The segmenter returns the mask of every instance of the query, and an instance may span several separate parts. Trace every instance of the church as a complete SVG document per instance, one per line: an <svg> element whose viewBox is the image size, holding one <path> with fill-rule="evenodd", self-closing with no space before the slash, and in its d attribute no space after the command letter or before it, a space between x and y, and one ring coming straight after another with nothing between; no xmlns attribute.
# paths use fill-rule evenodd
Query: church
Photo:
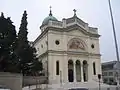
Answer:
<svg viewBox="0 0 120 90"><path fill-rule="evenodd" d="M62 21L60 21L56 18L53 15L51 9L49 15L43 21L41 26L40 27L41 33L34 42L33 45L36 48L38 57L42 62L45 75L48 77L48 83L51 84L70 83L81 83L98 81L98 74L101 74L101 58L99 44L99 39L100 35L98 33L98 29L94 27L90 27L87 23L80 19L76 14L76 10L74 8L74 13L72 17L68 18L63 18Z"/></svg>

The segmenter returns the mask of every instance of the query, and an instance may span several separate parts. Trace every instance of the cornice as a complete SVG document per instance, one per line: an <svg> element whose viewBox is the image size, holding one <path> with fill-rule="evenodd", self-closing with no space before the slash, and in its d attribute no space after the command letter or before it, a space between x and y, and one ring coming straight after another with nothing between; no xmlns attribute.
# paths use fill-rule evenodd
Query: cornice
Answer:
<svg viewBox="0 0 120 90"><path fill-rule="evenodd" d="M74 30L79 30L84 34L91 37L95 37L99 38L101 36L98 34L94 34L90 32L88 32L88 30L83 29L83 28L76 24L72 25L66 28L67 33L68 32Z"/></svg>
<svg viewBox="0 0 120 90"><path fill-rule="evenodd" d="M51 50L47 51L39 56L38 58L42 58L52 53L52 54L56 54L67 55L80 55L89 56L87 57L92 56L96 56L101 57L101 54L97 54L86 52L72 51L60 51Z"/></svg>
<svg viewBox="0 0 120 90"><path fill-rule="evenodd" d="M48 31L47 29L41 33L36 39L33 43L33 47L35 45L37 41L43 37Z"/></svg>
<svg viewBox="0 0 120 90"><path fill-rule="evenodd" d="M89 32L78 25L76 24L69 26L65 28L49 27L46 27L46 28L37 38L33 43L34 46L35 44L35 43L45 35L49 30L61 32L69 32L77 29L78 30L79 30L86 35L90 37L94 37L99 38L101 36L98 34L94 34Z"/></svg>

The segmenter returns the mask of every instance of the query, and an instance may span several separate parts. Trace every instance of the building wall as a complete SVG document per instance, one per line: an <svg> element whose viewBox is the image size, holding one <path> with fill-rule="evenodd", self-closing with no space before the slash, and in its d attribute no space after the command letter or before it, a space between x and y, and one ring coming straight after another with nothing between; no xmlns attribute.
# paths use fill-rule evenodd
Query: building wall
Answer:
<svg viewBox="0 0 120 90"><path fill-rule="evenodd" d="M53 54L55 55L51 54L49 56L49 79L51 82L52 83L60 83L60 74L58 75L56 75L56 61L59 61L60 65L60 70L62 73L62 82L68 82L68 60L73 60L75 66L76 59L77 60L78 60L82 63L85 59L88 63L88 81L92 81L95 80L96 82L97 78L97 75L100 74L101 74L101 68L99 67L100 65L100 61L99 57L98 59L93 58L89 59L87 57L83 56L68 56L64 54L65 55L59 54ZM95 62L96 64L96 75L93 74L93 66L92 62ZM83 67L81 67L81 74L82 78L81 82L85 82L83 80ZM76 78L75 76L74 80Z"/></svg>
<svg viewBox="0 0 120 90"><path fill-rule="evenodd" d="M23 83L24 87L27 86L35 85L40 84L46 84L46 78L48 77L42 76L24 76L23 79Z"/></svg>
<svg viewBox="0 0 120 90"><path fill-rule="evenodd" d="M12 90L22 90L22 75L14 73L4 72L0 72L0 85L3 85L7 87L5 88L8 88Z"/></svg>
<svg viewBox="0 0 120 90"><path fill-rule="evenodd" d="M110 61L112 62L108 62L102 63L102 70L103 82L109 84L117 84L116 81L116 72L114 68L113 68L116 62L117 61Z"/></svg>
<svg viewBox="0 0 120 90"><path fill-rule="evenodd" d="M100 54L99 39L94 37L95 38L91 37L90 37L88 42L89 42L88 46L89 48L89 52L92 53L96 54ZM94 49L92 48L91 47L92 43L94 45Z"/></svg>
<svg viewBox="0 0 120 90"><path fill-rule="evenodd" d="M40 54L41 55L47 51L47 33L35 43L34 46L36 48L38 56L38 58Z"/></svg>
<svg viewBox="0 0 120 90"><path fill-rule="evenodd" d="M49 66L49 79L51 82L52 83L60 83L60 75L56 75L56 61L59 60L60 64L60 71L62 71L62 82L68 82L68 60L71 59L75 62L76 60L80 60L80 61L82 65L83 60L86 60L88 63L88 79L89 81L96 80L97 80L97 75L100 74L101 74L101 65L100 56L85 56L84 54L82 55L74 55L74 53L73 51L73 55L69 55L63 52L66 51L71 51L68 48L68 44L70 40L74 38L78 38L82 40L86 43L86 51L84 51L89 53L96 54L100 54L99 47L99 39L97 38L90 38L79 31L77 30L72 30L74 31L66 32L61 32L53 31L49 31L48 38L49 36L48 47L49 45L48 50L52 50L53 52L51 53L49 53L49 60L48 58ZM93 75L93 62L95 62L96 66L96 75ZM55 41L58 40L60 41L60 44L58 45L55 44ZM93 43L95 48L93 49L92 50L91 46ZM76 49L75 53L77 51ZM62 52L57 52L59 51L60 51ZM83 74L82 77L83 79ZM54 52L55 50L56 52ZM83 83L83 80L82 81Z"/></svg>
<svg viewBox="0 0 120 90"><path fill-rule="evenodd" d="M77 30L72 30L74 31L66 32L61 32L53 31L49 31L49 36L48 34L49 39L48 44L49 42L49 46L48 48L49 50L53 50L57 51L55 50L60 51L67 51L68 48L67 45L70 40L74 38L78 38L82 40L86 43L86 46L87 52L95 54L100 54L99 41L99 39L94 37L90 37L85 35L79 31ZM60 41L60 44L58 45L55 44L55 41L58 40ZM92 48L91 47L92 43L94 45L94 49Z"/></svg>
<svg viewBox="0 0 120 90"><path fill-rule="evenodd" d="M35 45L35 47L40 49L40 51L38 51L38 56L41 56L38 58L41 58L44 66L45 70L48 70L45 68L48 68L49 83L60 83L60 79L62 79L62 82L68 82L68 60L72 59L71 60L74 62L74 66L77 59L78 60L79 60L81 64L82 67L83 65L83 61L86 60L88 65L88 81L98 80L97 79L97 74L101 74L101 62L99 46L99 36L96 29L94 30L92 30L92 28L89 30L88 24L82 22L83 26L79 25L80 26L73 27L72 24L75 24L78 20L80 25L81 23L79 18L76 22L76 20L72 20L72 18L69 23L68 22L70 28L66 28L67 26L67 24L63 25L65 27L60 26L56 28L53 28L58 23L57 21L55 25L55 21L53 26L52 29L47 28L47 25L40 28L43 29L44 29L42 33L44 33L47 29L48 31L48 35L47 33L40 38ZM74 39L76 39L81 41L84 46L84 49L73 49L69 48L69 46L70 42ZM61 75L56 75L56 61L59 61L60 66ZM96 75L93 75L93 62L95 62L96 66ZM83 69L81 66L81 71L82 81L83 83ZM56 45L56 40L60 41L59 42L59 45ZM49 25L49 22L48 23L48 28L49 26L50 25L52 25L52 20ZM76 79L76 76L74 72L74 79ZM46 41L48 41L48 48L47 47ZM41 43L43 46L43 48L41 48ZM91 47L93 44L94 48ZM96 36L92 35L94 34L98 36ZM76 28L76 27L80 27L81 28ZM48 50L48 54L47 51L47 49ZM72 29L75 28L77 29ZM47 60L47 65L46 63ZM61 21L60 23L62 23ZM84 26L85 24L85 28ZM60 28L60 32L59 30ZM74 70L75 72L75 69Z"/></svg>

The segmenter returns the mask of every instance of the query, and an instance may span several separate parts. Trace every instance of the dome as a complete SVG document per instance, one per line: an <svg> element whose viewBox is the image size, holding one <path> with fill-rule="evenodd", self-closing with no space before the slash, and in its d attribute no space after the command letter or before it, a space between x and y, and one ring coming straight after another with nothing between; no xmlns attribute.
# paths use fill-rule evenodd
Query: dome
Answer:
<svg viewBox="0 0 120 90"><path fill-rule="evenodd" d="M50 15L44 19L42 23L42 25L48 24L49 20L54 21L58 21L56 18L51 15Z"/></svg>
<svg viewBox="0 0 120 90"><path fill-rule="evenodd" d="M49 20L54 21L58 21L52 14L51 8L50 11L49 16L44 19L42 23L42 25L44 25L48 24Z"/></svg>

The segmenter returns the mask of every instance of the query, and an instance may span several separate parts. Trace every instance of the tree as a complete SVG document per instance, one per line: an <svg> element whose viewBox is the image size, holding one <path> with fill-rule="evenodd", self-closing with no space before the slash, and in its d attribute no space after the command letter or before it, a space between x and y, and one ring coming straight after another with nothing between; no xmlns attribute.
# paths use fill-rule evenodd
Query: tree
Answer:
<svg viewBox="0 0 120 90"><path fill-rule="evenodd" d="M14 72L17 70L13 71L15 70L10 67L16 68L15 67L16 64L15 63L15 58L11 58L15 56L14 49L16 46L16 39L17 37L15 27L12 23L13 23L8 16L8 18L5 18L3 14L3 13L1 13L0 20L0 71L7 72L11 71L9 72Z"/></svg>
<svg viewBox="0 0 120 90"><path fill-rule="evenodd" d="M31 46L30 46L27 36L28 35L27 26L28 22L27 24L27 14L25 10L22 18L21 23L19 30L17 43L18 45L16 50L18 58L19 58L19 62L18 69L19 67L19 72L22 72L23 75L28 75L29 72L29 75L32 71L33 73L35 69L33 69L37 67L34 67L38 64L34 62L42 63L40 62L39 62L37 57L36 56L36 52L35 48L34 48ZM36 70L39 71L43 68L39 68L39 69Z"/></svg>

